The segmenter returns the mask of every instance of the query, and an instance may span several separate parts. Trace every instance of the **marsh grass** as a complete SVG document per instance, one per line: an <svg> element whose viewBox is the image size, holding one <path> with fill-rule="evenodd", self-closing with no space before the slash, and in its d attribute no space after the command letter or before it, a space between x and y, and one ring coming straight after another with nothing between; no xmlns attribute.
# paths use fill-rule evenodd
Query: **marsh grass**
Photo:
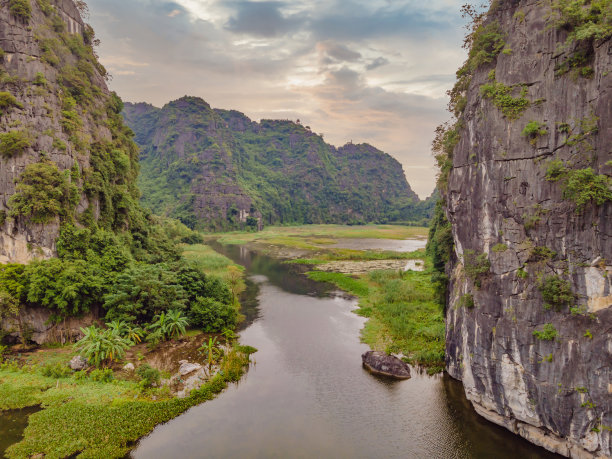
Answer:
<svg viewBox="0 0 612 459"><path fill-rule="evenodd" d="M194 263L207 274L215 276L225 280L228 274L228 269L230 266L234 266L241 270L244 269L240 266L235 264L232 260L217 252L208 245L200 244L193 245L185 245L182 255L186 259Z"/></svg>
<svg viewBox="0 0 612 459"><path fill-rule="evenodd" d="M303 226L269 227L260 232L233 232L224 234L216 240L223 244L245 244L253 241L283 245L290 247L303 248L311 247L317 249L316 245L327 245L335 243L335 239L344 238L387 239L406 239L410 238L427 237L428 229L421 227L413 227L394 225L371 225L355 226L333 225L301 225ZM214 238L219 235L210 235Z"/></svg>

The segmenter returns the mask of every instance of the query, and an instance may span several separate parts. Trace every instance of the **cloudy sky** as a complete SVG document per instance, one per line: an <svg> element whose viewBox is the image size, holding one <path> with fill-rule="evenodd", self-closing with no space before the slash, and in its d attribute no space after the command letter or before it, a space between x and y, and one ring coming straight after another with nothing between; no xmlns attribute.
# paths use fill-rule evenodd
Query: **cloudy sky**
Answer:
<svg viewBox="0 0 612 459"><path fill-rule="evenodd" d="M89 0L90 20L102 42L98 51L102 62L114 77L110 85L126 101L137 102L144 101L159 106L184 95L200 96L216 108L237 109L257 121L263 118L299 119L331 143L340 146L351 140L356 143L367 142L392 155L401 162L412 187L423 199L433 191L435 176L430 148L435 126L448 119L445 91L453 84L455 71L466 57L461 47L464 21L458 11L464 0L299 0L273 1L230 0Z"/></svg>

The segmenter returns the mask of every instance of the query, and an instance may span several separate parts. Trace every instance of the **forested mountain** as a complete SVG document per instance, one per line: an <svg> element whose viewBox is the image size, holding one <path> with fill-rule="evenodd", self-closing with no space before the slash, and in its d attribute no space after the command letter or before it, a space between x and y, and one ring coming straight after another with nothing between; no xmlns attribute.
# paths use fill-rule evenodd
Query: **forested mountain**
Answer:
<svg viewBox="0 0 612 459"><path fill-rule="evenodd" d="M258 124L239 112L215 109L198 97L182 97L160 109L144 103L125 105L124 115L142 149L140 184L144 204L157 213L177 218L192 228L209 229L228 229L256 225L259 218L265 224L294 223L359 223L425 219L431 211L431 202L421 203L406 181L401 165L390 156L367 144L348 144L338 149L326 143L322 137L299 123L286 120L263 120Z"/></svg>

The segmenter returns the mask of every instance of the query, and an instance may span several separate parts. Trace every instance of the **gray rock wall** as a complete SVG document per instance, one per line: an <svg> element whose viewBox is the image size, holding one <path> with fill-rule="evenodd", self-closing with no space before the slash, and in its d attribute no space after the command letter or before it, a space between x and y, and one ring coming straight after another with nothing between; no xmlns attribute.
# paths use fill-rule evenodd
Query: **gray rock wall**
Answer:
<svg viewBox="0 0 612 459"><path fill-rule="evenodd" d="M57 84L60 71L41 60L42 54L39 38L53 37L55 33L37 1L31 1L32 13L31 19L27 21L10 14L8 2L4 1L0 6L0 46L5 54L0 60L0 91L12 94L23 107L2 108L0 115L0 133L26 129L32 138L32 145L23 153L11 158L0 157L0 211L9 212L9 198L15 193L15 182L27 165L39 161L43 155L54 162L61 171L69 169L77 162L81 171L90 167L88 152L77 152L69 136L62 128L62 93ZM49 258L55 254L55 241L59 233L59 218L45 225L35 224L23 218L8 218L0 227L0 262L13 262L24 263L36 258ZM83 34L85 26L72 0L51 0L50 3L64 20L67 34ZM83 124L79 134L91 141L110 140L111 134L105 123L105 113L97 118L83 113ZM103 78L95 68L90 80L103 94L109 94ZM90 206L87 197L83 194L77 210L82 212ZM45 76L46 85L33 85L37 72ZM105 98L92 101L92 110L104 106ZM78 59L73 55L68 63L74 65L78 64ZM66 148L60 148L55 140L62 141ZM98 204L94 202L92 207L97 208Z"/></svg>
<svg viewBox="0 0 612 459"><path fill-rule="evenodd" d="M612 167L605 164L612 159L612 40L594 42L589 65L594 70L590 77L577 76L573 71L560 75L559 66L570 57L571 48L564 48L567 33L549 24L549 2L503 1L487 21L497 20L506 36L506 53L499 54L496 61L479 69L470 83L460 143L455 149L447 196L447 215L452 224L457 262L452 265L450 298L447 310L447 368L450 375L463 381L466 393L480 415L554 452L573 458L607 457L611 456L612 394L612 202L598 206L590 203L579 213L573 203L563 197L561 184L545 180L549 160L562 160L576 168L592 167L598 174L612 175ZM518 120L511 121L479 91L494 68L497 81L509 85L526 85L530 106ZM570 281L577 300L559 309L545 307L538 285L541 278L552 275ZM486 254L491 264L490 272L482 277L479 289L466 274L463 263L465 250ZM548 133L531 139L521 134L527 123L533 120L544 124ZM532 333L542 329L545 324L553 324L558 334L554 340L539 340ZM584 133L584 121L596 122L597 130L578 142L567 142L568 136ZM557 254L549 259L537 260L532 249L545 246ZM474 295L474 308L461 307L460 298L465 294ZM563 132L562 123L567 123L572 132Z"/></svg>

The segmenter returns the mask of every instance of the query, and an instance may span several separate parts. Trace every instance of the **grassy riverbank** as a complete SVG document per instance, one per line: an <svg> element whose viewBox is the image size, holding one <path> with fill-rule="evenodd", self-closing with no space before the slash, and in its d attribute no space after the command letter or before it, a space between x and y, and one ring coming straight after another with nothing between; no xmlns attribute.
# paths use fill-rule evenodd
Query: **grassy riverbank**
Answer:
<svg viewBox="0 0 612 459"><path fill-rule="evenodd" d="M333 272L310 271L309 277L318 281L332 282L340 288L360 298L358 313L369 319L362 331L362 340L375 350L404 355L410 364L426 367L429 373L435 373L444 370L444 336L445 330L444 319L440 305L436 301L436 294L430 279L431 273L427 270L422 272L410 271L388 271L374 271L357 277Z"/></svg>
<svg viewBox="0 0 612 459"><path fill-rule="evenodd" d="M10 447L6 453L9 458L27 458L41 453L46 457L67 457L77 454L84 458L120 458L127 454L137 440L150 432L156 425L172 419L191 407L211 399L231 382L238 381L249 361L249 356L238 347L226 355L221 365L221 371L199 389L193 391L189 397L181 399L172 397L162 389L143 389L137 382L124 380L96 381L94 376L81 373L60 377L60 375L43 376L44 368L36 366L19 366L9 363L0 366L0 411L35 406L41 406L42 410L31 415L22 441Z"/></svg>

